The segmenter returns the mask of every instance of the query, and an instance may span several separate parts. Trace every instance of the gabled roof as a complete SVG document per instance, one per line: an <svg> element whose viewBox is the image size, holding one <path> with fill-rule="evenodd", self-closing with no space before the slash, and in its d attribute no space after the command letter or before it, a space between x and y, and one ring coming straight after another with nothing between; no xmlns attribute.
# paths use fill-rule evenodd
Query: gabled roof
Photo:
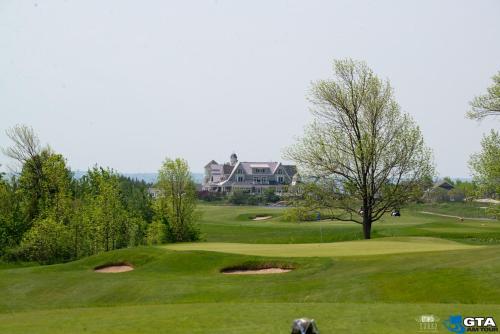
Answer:
<svg viewBox="0 0 500 334"><path fill-rule="evenodd" d="M454 186L445 181L441 181L443 182L439 182L434 185L434 188L439 188L437 187L442 188L448 190L450 190L454 188Z"/></svg>
<svg viewBox="0 0 500 334"><path fill-rule="evenodd" d="M224 175L231 174L235 166L230 165L226 164L224 165L223 166L223 173Z"/></svg>
<svg viewBox="0 0 500 334"><path fill-rule="evenodd" d="M286 173L289 177L293 177L297 172L297 167L293 165L282 165L282 166Z"/></svg>
<svg viewBox="0 0 500 334"><path fill-rule="evenodd" d="M211 160L208 164L206 164L204 168L208 167L209 166L214 164L218 164L215 160Z"/></svg>

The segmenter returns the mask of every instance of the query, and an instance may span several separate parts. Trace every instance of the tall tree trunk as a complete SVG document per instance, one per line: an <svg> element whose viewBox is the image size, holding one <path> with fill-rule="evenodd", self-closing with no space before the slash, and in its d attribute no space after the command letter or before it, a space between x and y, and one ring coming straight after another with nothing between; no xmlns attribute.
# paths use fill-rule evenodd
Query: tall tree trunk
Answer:
<svg viewBox="0 0 500 334"><path fill-rule="evenodd" d="M364 238L366 239L370 239L371 237L371 226L372 222L368 220L363 219L363 228Z"/></svg>
<svg viewBox="0 0 500 334"><path fill-rule="evenodd" d="M367 205L363 207L363 230L364 238L366 239L370 239L371 237L371 227L372 223L371 216L371 208L367 208L369 207Z"/></svg>

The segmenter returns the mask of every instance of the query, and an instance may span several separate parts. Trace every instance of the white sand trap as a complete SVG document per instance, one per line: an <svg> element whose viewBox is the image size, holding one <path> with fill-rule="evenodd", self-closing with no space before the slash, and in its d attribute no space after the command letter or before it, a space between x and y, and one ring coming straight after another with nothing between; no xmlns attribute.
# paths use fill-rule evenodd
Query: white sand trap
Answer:
<svg viewBox="0 0 500 334"><path fill-rule="evenodd" d="M223 271L224 274L233 275L254 275L271 274L275 274L286 273L291 271L291 269L273 268L265 268L267 269L246 270L231 270Z"/></svg>
<svg viewBox="0 0 500 334"><path fill-rule="evenodd" d="M253 219L251 219L255 221L266 220L272 218L272 216L258 216L260 217L256 217Z"/></svg>
<svg viewBox="0 0 500 334"><path fill-rule="evenodd" d="M112 266L107 266L98 268L94 270L95 272L104 273L117 273L126 272L134 270L134 269L132 266L128 265L110 265Z"/></svg>

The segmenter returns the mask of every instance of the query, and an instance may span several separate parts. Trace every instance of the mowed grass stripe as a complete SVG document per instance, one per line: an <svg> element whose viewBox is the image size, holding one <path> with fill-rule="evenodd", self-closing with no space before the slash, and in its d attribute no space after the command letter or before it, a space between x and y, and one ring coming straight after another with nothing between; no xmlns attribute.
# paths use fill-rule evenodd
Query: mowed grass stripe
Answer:
<svg viewBox="0 0 500 334"><path fill-rule="evenodd" d="M370 240L348 241L343 242L327 243L287 244L255 244L233 243L218 243L214 242L200 243L193 243L171 244L160 247L178 251L188 251L192 250L205 251L209 251L247 255L282 257L338 257L355 256L380 255L404 253L425 252L459 250L471 250L483 248L485 246L476 246L463 244L456 242L437 238L415 237L397 237L393 238L382 238Z"/></svg>
<svg viewBox="0 0 500 334"><path fill-rule="evenodd" d="M240 333L290 333L292 320L301 317L310 317L315 319L322 333L409 333L414 333L420 330L419 323L415 320L423 314L432 314L442 320L446 319L452 314L486 314L496 317L500 315L500 305L434 304L398 304L302 303L208 303L204 304L175 304L93 308L65 309L7 314L0 314L0 333L120 333L210 333L227 334ZM446 330L440 320L437 328L439 332Z"/></svg>

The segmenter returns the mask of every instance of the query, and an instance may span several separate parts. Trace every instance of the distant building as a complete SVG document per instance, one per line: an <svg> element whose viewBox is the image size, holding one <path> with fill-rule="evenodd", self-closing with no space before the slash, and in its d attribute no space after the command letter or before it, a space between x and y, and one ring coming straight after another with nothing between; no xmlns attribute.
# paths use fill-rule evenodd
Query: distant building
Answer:
<svg viewBox="0 0 500 334"><path fill-rule="evenodd" d="M269 188L273 189L278 194L282 194L288 185L295 181L300 180L297 174L296 166L292 165L285 165L279 162L242 162L238 161L237 155L233 153L230 157L230 162L220 164L213 160L208 163L205 167L205 175L203 185L203 190L214 192L227 193L234 191L240 191L258 194Z"/></svg>
<svg viewBox="0 0 500 334"><path fill-rule="evenodd" d="M160 189L151 187L149 189L148 187L148 192L151 197L155 198L155 199L159 197L161 192Z"/></svg>
<svg viewBox="0 0 500 334"><path fill-rule="evenodd" d="M434 188L441 188L446 190L450 190L454 188L454 186L449 183L445 181L440 181L442 182L437 182L434 186Z"/></svg>
<svg viewBox="0 0 500 334"><path fill-rule="evenodd" d="M430 202L437 202L458 201L463 201L464 197L463 192L457 191L453 185L446 181L442 180L437 182L430 188L425 191L423 199Z"/></svg>

